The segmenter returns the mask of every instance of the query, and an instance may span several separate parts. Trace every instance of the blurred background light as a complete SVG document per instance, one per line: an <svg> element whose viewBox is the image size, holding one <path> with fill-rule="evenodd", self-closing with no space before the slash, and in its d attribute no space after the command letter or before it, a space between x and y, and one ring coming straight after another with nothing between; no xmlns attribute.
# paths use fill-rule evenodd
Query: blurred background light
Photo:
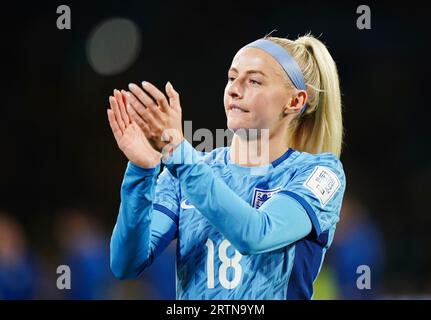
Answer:
<svg viewBox="0 0 431 320"><path fill-rule="evenodd" d="M114 18L103 21L93 29L88 38L87 45L87 57L90 64L94 71L102 75L114 75L125 71L134 63L139 53L141 46L141 35L139 27L133 21L122 18Z"/></svg>

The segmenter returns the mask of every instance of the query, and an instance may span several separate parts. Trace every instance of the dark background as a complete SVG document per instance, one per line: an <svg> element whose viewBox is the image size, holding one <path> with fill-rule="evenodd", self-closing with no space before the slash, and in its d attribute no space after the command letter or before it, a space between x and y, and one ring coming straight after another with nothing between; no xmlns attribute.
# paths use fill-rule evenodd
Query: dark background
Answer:
<svg viewBox="0 0 431 320"><path fill-rule="evenodd" d="M240 2L96 1L64 2L2 3L1 24L2 80L0 140L0 207L22 224L30 247L51 264L58 264L59 246L55 239L54 222L63 208L77 207L89 211L108 236L114 224L119 204L119 190L127 160L117 148L107 121L108 98L114 88L126 88L128 83L148 80L161 88L170 80L181 95L184 120L193 120L193 129L206 128L214 131L226 126L223 106L223 92L230 63L237 50L246 44L276 29L274 36L294 38L309 31L326 43L338 66L343 94L345 137L344 151L341 158L347 177L347 192L359 199L380 231L385 245L385 260L381 291L389 296L424 295L431 293L430 207L429 202L431 198L430 131L428 112L429 76L429 13L420 2L406 2L400 6L390 2L284 1ZM143 43L137 60L127 69L117 75L102 76L91 68L86 55L87 38L95 26L104 20L116 17L131 19L140 29ZM57 30L57 5L68 4L71 9L72 30ZM371 7L371 30L358 30L356 9L362 3Z"/></svg>

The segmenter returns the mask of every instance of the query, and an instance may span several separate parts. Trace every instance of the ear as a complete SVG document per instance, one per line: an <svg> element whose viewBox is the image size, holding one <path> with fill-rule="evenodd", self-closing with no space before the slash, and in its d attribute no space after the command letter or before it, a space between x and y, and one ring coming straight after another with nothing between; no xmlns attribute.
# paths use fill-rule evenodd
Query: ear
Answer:
<svg viewBox="0 0 431 320"><path fill-rule="evenodd" d="M306 91L304 90L297 90L294 94L289 100L285 107L284 112L285 115L299 113L302 109L303 107L306 103L308 96Z"/></svg>

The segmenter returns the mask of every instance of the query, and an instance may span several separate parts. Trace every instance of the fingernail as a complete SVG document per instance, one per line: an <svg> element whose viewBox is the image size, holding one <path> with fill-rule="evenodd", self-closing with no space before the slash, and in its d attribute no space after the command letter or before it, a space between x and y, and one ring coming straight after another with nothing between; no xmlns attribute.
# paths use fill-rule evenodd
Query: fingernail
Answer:
<svg viewBox="0 0 431 320"><path fill-rule="evenodd" d="M129 83L128 87L129 87L130 90L131 88L131 91L134 85L133 83Z"/></svg>
<svg viewBox="0 0 431 320"><path fill-rule="evenodd" d="M114 96L118 90L116 89L113 90Z"/></svg>
<svg viewBox="0 0 431 320"><path fill-rule="evenodd" d="M131 97L132 96L130 92L126 91L125 92L127 96L127 97Z"/></svg>
<svg viewBox="0 0 431 320"><path fill-rule="evenodd" d="M147 84L147 82L146 81L142 81L142 86L146 86Z"/></svg>

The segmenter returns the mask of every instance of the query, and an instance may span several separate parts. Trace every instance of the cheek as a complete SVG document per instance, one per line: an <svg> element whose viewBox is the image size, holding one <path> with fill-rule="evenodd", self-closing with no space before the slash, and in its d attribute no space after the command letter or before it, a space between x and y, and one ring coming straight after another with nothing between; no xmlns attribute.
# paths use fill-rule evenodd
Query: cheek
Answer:
<svg viewBox="0 0 431 320"><path fill-rule="evenodd" d="M224 92L223 100L225 108L226 108L229 101L228 88L228 86L226 86Z"/></svg>
<svg viewBox="0 0 431 320"><path fill-rule="evenodd" d="M265 118L273 113L275 107L273 99L269 96L265 94L256 94L255 96L250 99L249 108L252 111L257 115L261 116L261 117Z"/></svg>
<svg viewBox="0 0 431 320"><path fill-rule="evenodd" d="M227 89L225 89L223 97L224 106L226 107L227 103L228 99L227 101L228 96L226 90Z"/></svg>
<svg viewBox="0 0 431 320"><path fill-rule="evenodd" d="M259 127L272 127L278 120L282 111L283 105L283 100L280 95L275 93L269 94L258 94L253 97L250 101L250 109L253 113Z"/></svg>

